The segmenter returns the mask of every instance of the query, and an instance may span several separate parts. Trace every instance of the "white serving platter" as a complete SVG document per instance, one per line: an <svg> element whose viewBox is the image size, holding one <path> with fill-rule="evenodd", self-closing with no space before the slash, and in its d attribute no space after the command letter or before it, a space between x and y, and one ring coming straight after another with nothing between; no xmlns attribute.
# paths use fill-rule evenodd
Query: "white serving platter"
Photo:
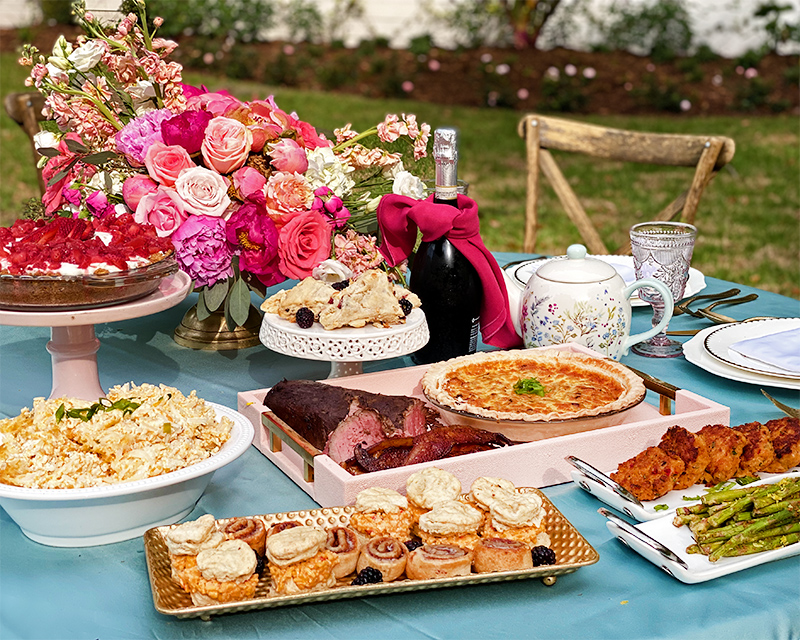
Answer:
<svg viewBox="0 0 800 640"><path fill-rule="evenodd" d="M571 466L564 457L574 455L601 469L611 468L649 446L657 444L668 427L678 424L694 432L709 424L729 424L730 408L685 390L676 391L673 415L662 415L658 407L646 401L623 413L619 423L594 429L441 460L353 476L326 455L300 450L272 435L261 420L268 410L263 403L267 388L238 393L238 410L250 419L255 428L254 445L322 507L352 504L358 492L373 485L404 491L406 478L415 471L428 466L435 466L454 473L466 488L479 476L496 476L500 468L503 476L518 486L544 487L569 482ZM421 379L428 366L423 365L369 374L326 380L327 383L386 394L411 396L425 399L421 386ZM597 354L579 345L567 344L548 348Z"/></svg>
<svg viewBox="0 0 800 640"><path fill-rule="evenodd" d="M686 553L686 548L694 543L691 531L685 526L677 527L673 526L674 509L656 519L634 525L621 525L610 519L606 524L610 532L632 550L680 581L689 584L695 584L724 576L756 566L800 554L800 542L782 548L738 557L725 557L715 562L711 562L706 555ZM636 531L642 532L664 546L682 561L685 565L666 557L636 536ZM776 475L749 486L776 482L787 474ZM800 471L789 475L798 476Z"/></svg>

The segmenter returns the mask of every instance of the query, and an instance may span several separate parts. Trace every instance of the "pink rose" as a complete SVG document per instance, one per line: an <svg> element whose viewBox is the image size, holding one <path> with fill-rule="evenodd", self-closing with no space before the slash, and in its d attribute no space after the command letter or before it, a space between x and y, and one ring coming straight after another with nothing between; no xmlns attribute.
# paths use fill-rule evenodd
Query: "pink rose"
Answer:
<svg viewBox="0 0 800 640"><path fill-rule="evenodd" d="M187 152L182 146L174 145L170 146L160 142L154 142L148 149L145 155L144 162L149 174L152 179L166 186L174 186L175 182L182 170L196 166Z"/></svg>
<svg viewBox="0 0 800 640"><path fill-rule="evenodd" d="M313 202L314 196L312 189L304 177L300 174L284 172L276 172L270 176L264 189L266 200L267 213L273 220L278 228L285 224L293 217L299 213L307 211Z"/></svg>
<svg viewBox="0 0 800 640"><path fill-rule="evenodd" d="M222 174L227 174L244 165L250 152L253 138L252 132L242 123L237 120L221 116L212 119L206 128L201 148L202 157L207 165Z"/></svg>
<svg viewBox="0 0 800 640"><path fill-rule="evenodd" d="M280 229L278 250L280 271L289 278L301 280L312 275L313 269L330 256L332 229L326 217L316 211L311 211L306 213L295 216Z"/></svg>
<svg viewBox="0 0 800 640"><path fill-rule="evenodd" d="M133 211L135 211L139 202L144 195L154 192L158 186L152 179L143 174L135 174L128 177L123 184L122 193L125 204Z"/></svg>
<svg viewBox="0 0 800 640"><path fill-rule="evenodd" d="M273 166L279 171L303 174L308 168L308 160L304 149L296 142L289 138L283 138L280 141L269 146L269 154Z"/></svg>
<svg viewBox="0 0 800 640"><path fill-rule="evenodd" d="M148 223L154 226L159 237L170 236L188 217L184 210L183 203L173 188L159 186L155 192L145 194L140 200L134 214L134 220L140 224Z"/></svg>
<svg viewBox="0 0 800 640"><path fill-rule="evenodd" d="M232 174L233 184L240 197L244 200L250 199L256 194L262 193L267 181L265 176L253 167L246 166L239 169Z"/></svg>
<svg viewBox="0 0 800 640"><path fill-rule="evenodd" d="M175 183L175 190L182 201L186 212L198 215L204 215L216 217L223 217L231 201L227 193L228 183L222 176L212 170L201 167L193 167L182 171Z"/></svg>
<svg viewBox="0 0 800 640"><path fill-rule="evenodd" d="M90 213L95 217L104 217L113 214L115 210L113 204L109 202L106 194L102 191L98 190L90 194L86 199L86 206Z"/></svg>

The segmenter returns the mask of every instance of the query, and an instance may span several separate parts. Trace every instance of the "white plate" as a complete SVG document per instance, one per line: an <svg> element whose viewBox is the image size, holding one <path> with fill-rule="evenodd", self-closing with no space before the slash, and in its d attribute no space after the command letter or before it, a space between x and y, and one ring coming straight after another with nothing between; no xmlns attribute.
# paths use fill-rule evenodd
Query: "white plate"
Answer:
<svg viewBox="0 0 800 640"><path fill-rule="evenodd" d="M747 371L784 378L800 382L800 375L744 356L730 349L731 345L742 340L756 338L776 333L800 328L800 318L776 318L744 323L736 323L723 325L708 334L703 343L705 350L713 357L725 364Z"/></svg>
<svg viewBox="0 0 800 640"><path fill-rule="evenodd" d="M631 517L639 522L643 522L660 519L667 513L680 506L686 506L692 502L688 499L704 494L707 488L703 485L698 484L683 490L673 490L658 499L649 501L642 501L642 507L626 500L605 486L593 480L577 470L573 470L570 475L574 483L604 503ZM795 469L788 473L773 474L761 472L757 474L763 482L772 481L783 477L800 475L800 469Z"/></svg>
<svg viewBox="0 0 800 640"><path fill-rule="evenodd" d="M179 470L146 479L78 489L36 489L0 484L0 505L19 526L28 538L45 545L59 547L82 547L102 545L139 537L151 527L177 522L190 513L208 485L214 472L240 457L252 443L254 430L250 420L240 413L229 408L209 401L219 417L224 415L233 421L230 437L219 452L204 460Z"/></svg>
<svg viewBox="0 0 800 640"><path fill-rule="evenodd" d="M512 265L506 269L516 285L524 290L532 274L545 262L554 258L538 258ZM616 255L593 255L588 256L613 265L628 286L635 281L635 276L632 256ZM706 287L704 275L696 269L690 267L689 276L684 295L686 297L696 294ZM635 307L649 306L647 302L640 301L636 291L631 298L631 304Z"/></svg>
<svg viewBox="0 0 800 640"><path fill-rule="evenodd" d="M712 563L706 555L686 553L686 548L695 543L691 533L687 526L675 527L672 523L675 511L663 512L663 517L633 526L662 544L686 563L687 567L683 567L678 563L668 559L611 520L606 523L610 532L630 548L680 581L689 584L693 584L703 582L766 563L800 554L800 542L782 548L738 557L726 557ZM780 478L776 476L755 484L765 484L777 481ZM790 474L797 477L800 473Z"/></svg>
<svg viewBox="0 0 800 640"><path fill-rule="evenodd" d="M720 328L717 326L712 326L701 331L689 340L683 344L683 351L687 361L715 375L735 381L762 386L768 386L796 390L800 390L800 380L792 379L751 371L747 371L737 367L726 364L709 354L704 346L705 338L712 332Z"/></svg>

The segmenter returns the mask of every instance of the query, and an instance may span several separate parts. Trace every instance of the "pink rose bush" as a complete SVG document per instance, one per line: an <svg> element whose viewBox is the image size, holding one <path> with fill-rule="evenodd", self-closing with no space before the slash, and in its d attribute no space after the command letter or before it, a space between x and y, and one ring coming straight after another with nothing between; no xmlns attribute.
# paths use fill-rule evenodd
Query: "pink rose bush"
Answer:
<svg viewBox="0 0 800 640"><path fill-rule="evenodd" d="M128 14L112 27L102 25L90 13L79 11L76 20L86 32L73 43L59 37L50 56L41 56L33 46L24 46L21 62L32 67L28 83L44 94L48 119L60 130L55 141L40 150L47 189L42 201L47 214L98 218L130 211L137 223L153 225L158 236L171 238L179 267L191 276L201 297L197 313L224 308L236 324L244 324L250 307L250 290L266 296L266 287L324 272L358 276L368 268L387 267L377 250L376 200L388 193L422 193L422 183L412 170L426 154L430 128L410 114L389 114L380 124L359 133L348 124L334 131L336 140L329 140L309 123L279 108L273 97L245 102L225 91L214 92L182 84L182 67L168 58L178 45L155 34L163 20L155 18L149 28L142 0L138 14Z"/></svg>

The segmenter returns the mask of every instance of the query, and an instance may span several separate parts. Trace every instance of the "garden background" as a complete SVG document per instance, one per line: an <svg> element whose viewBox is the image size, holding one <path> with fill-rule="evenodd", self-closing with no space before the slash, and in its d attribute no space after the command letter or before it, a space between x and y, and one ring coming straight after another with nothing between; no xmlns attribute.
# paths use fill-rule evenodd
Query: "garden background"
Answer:
<svg viewBox="0 0 800 640"><path fill-rule="evenodd" d="M420 3L415 21L424 28L400 47L387 35L376 35L359 0L271 2L267 0L149 0L149 14L166 18L161 33L181 43L174 57L185 66L184 81L230 91L244 100L274 95L279 105L327 132L350 121L357 131L372 126L390 112L413 113L433 126L456 126L460 131L460 175L470 183L470 195L480 204L482 235L489 248L500 251L521 251L524 218L525 176L524 144L515 129L522 114L534 111L618 127L653 131L727 135L736 141L736 157L705 190L697 218L700 235L692 264L705 273L800 298L800 60L797 55L800 32L797 8L780 2L738 2L746 23L730 27L729 37L748 44L735 55L721 55L710 46L710 32L699 33L683 0L610 0L600 5L589 0L522 2L494 0L460 0ZM687 170L653 167L642 170L620 163L599 163L564 157L559 160L578 194L588 197L588 207L608 244L616 246L624 239L630 225L653 216L689 183ZM24 90L25 69L16 65L16 51L23 42L33 42L45 53L61 33L72 39L77 31L70 23L68 1L39 0L40 21L0 31L0 95ZM3 113L0 119L0 218L7 225L22 213L25 201L38 193L31 149L22 130ZM537 252L561 255L569 244L580 240L549 188L544 185ZM353 32L368 34L353 42ZM525 7L539 7L525 15Z"/></svg>

